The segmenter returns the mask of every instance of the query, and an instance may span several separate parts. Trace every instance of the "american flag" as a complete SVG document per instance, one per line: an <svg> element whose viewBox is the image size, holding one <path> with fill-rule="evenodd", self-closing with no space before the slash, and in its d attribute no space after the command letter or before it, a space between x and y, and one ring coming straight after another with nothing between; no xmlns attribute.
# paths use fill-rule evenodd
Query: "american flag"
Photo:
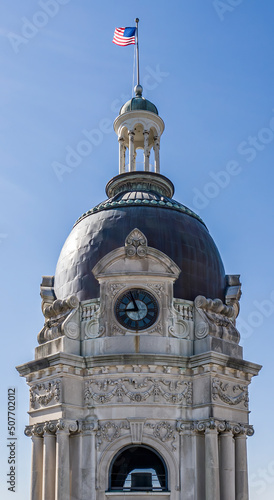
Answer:
<svg viewBox="0 0 274 500"><path fill-rule="evenodd" d="M122 27L118 28L115 28L114 37L112 41L116 44L120 46L126 46L131 44L135 44L135 36L136 28L134 27Z"/></svg>

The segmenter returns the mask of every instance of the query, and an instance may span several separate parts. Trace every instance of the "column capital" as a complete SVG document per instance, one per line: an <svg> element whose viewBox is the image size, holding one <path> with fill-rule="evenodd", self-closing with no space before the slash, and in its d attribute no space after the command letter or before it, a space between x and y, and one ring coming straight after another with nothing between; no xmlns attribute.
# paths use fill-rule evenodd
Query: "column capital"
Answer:
<svg viewBox="0 0 274 500"><path fill-rule="evenodd" d="M57 429L56 422L57 421L46 421L43 427L44 435L53 435L55 434Z"/></svg>
<svg viewBox="0 0 274 500"><path fill-rule="evenodd" d="M35 424L32 426L32 430L31 432L32 436L41 437L43 437L44 430L43 427L43 423Z"/></svg>
<svg viewBox="0 0 274 500"><path fill-rule="evenodd" d="M59 419L57 422L56 426L57 430L56 433L59 434L61 433L66 434L74 434L78 432L79 432L79 426L78 421L71 421L63 419Z"/></svg>
<svg viewBox="0 0 274 500"><path fill-rule="evenodd" d="M25 426L24 434L28 437L31 437L32 435L32 427L34 426L29 425L27 426Z"/></svg>
<svg viewBox="0 0 274 500"><path fill-rule="evenodd" d="M84 434L90 434L98 430L98 422L97 418L93 417L87 417L86 419L81 422L81 428Z"/></svg>

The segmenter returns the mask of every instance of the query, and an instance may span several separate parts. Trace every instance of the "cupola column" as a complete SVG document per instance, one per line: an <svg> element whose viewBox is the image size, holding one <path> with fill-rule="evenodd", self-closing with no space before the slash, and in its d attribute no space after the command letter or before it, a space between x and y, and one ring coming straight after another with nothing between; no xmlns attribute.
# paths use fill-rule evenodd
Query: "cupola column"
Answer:
<svg viewBox="0 0 274 500"><path fill-rule="evenodd" d="M145 171L149 171L149 159L150 155L149 144L149 132L148 130L144 130L143 134L144 136L144 169Z"/></svg>
<svg viewBox="0 0 274 500"><path fill-rule="evenodd" d="M133 159L133 170L136 171L136 158L137 154L136 150L134 150Z"/></svg>
<svg viewBox="0 0 274 500"><path fill-rule="evenodd" d="M129 170L130 172L135 170L134 167L134 138L135 134L133 130L132 130L128 132L129 140Z"/></svg>
<svg viewBox="0 0 274 500"><path fill-rule="evenodd" d="M154 145L153 145L155 161L154 164L154 169L156 173L160 173L160 140L158 136L155 136L154 139Z"/></svg>
<svg viewBox="0 0 274 500"><path fill-rule="evenodd" d="M124 143L124 139L123 137L119 137L118 142L119 140L119 174L121 174L125 172L125 155L126 147Z"/></svg>

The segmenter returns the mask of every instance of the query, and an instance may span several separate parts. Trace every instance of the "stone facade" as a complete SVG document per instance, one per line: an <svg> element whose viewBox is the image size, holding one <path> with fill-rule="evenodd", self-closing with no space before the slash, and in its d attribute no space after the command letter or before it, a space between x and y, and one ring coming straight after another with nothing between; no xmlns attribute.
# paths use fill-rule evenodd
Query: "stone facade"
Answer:
<svg viewBox="0 0 274 500"><path fill-rule="evenodd" d="M197 296L194 301L174 297L173 286L181 272L180 267L165 253L148 245L149 236L133 226L123 245L104 255L91 271L100 285L100 296L82 301L73 295L61 301L55 296L54 277L44 277L41 287L42 307L46 322L38 335L38 345L35 350L35 360L17 367L20 375L25 377L30 389L29 423L25 432L32 440L32 465L31 500L99 500L128 498L138 500L153 496L155 500L248 500L248 488L246 438L253 435L253 429L249 422L249 405L248 388L253 376L258 374L261 366L243 360L240 336L236 326L241 288L238 274L226 276L225 300ZM147 491L134 491L130 488L114 489L112 481L116 457L125 449L152 451L162 462L165 472L161 487L152 487ZM115 121L120 140L126 122L131 128L140 117L159 125L159 136L163 129L162 120L148 111L135 111ZM153 186L153 174L158 191L163 183L157 172L146 177L136 173L137 182ZM147 145L159 143L144 133L144 164L147 169ZM123 156L120 150L120 169L125 183L125 166ZM139 147L143 134L138 130Z"/></svg>

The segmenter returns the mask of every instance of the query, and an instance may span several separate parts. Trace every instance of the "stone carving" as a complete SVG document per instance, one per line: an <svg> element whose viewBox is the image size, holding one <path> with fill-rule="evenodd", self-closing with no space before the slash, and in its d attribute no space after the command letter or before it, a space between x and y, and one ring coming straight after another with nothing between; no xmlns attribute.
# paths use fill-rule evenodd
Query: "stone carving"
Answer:
<svg viewBox="0 0 274 500"><path fill-rule="evenodd" d="M197 296L194 302L195 310L195 336L197 339L201 339L209 335L217 337L238 344L240 339L240 335L234 325L235 315L234 307L226 305L219 299L207 299L202 296Z"/></svg>
<svg viewBox="0 0 274 500"><path fill-rule="evenodd" d="M50 421L46 421L43 427L43 429L44 433L53 434L55 434L57 429L56 422Z"/></svg>
<svg viewBox="0 0 274 500"><path fill-rule="evenodd" d="M68 421L61 418L57 421L56 428L57 429L56 432L67 432L71 434L74 434L78 432L79 430L79 426L78 421Z"/></svg>
<svg viewBox="0 0 274 500"><path fill-rule="evenodd" d="M99 337L105 333L105 327L101 325L99 321L102 314L102 309L100 306L100 299L94 299L86 303L82 304L81 310L82 328L83 333L85 338L90 339Z"/></svg>
<svg viewBox="0 0 274 500"><path fill-rule="evenodd" d="M117 283L111 283L109 286L109 290L112 297L113 297L120 291L127 286L125 284Z"/></svg>
<svg viewBox="0 0 274 500"><path fill-rule="evenodd" d="M169 326L168 330L169 334L177 338L186 339L193 338L193 308L192 303L184 301L180 299L174 299L173 304L170 310L171 316L171 320L172 324Z"/></svg>
<svg viewBox="0 0 274 500"><path fill-rule="evenodd" d="M133 256L144 257L147 253L147 240L144 234L137 228L136 228L130 232L125 241L125 247L126 255L129 257L135 257Z"/></svg>
<svg viewBox="0 0 274 500"><path fill-rule="evenodd" d="M118 335L116 334L124 335L126 334L126 330L123 330L118 326L114 323L112 325L111 331L112 335Z"/></svg>
<svg viewBox="0 0 274 500"><path fill-rule="evenodd" d="M96 418L88 416L86 419L81 422L81 427L84 432L92 432L98 430L98 422Z"/></svg>
<svg viewBox="0 0 274 500"><path fill-rule="evenodd" d="M190 422L183 422L182 426L187 425L191 429L198 432L203 433L210 430L217 429L219 435L220 434L226 432L231 432L236 437L241 435L252 436L254 432L253 426L249 425L232 422L215 420L214 418L210 418L212 419L202 421ZM179 431L185 429L181 429L177 424L177 428Z"/></svg>
<svg viewBox="0 0 274 500"><path fill-rule="evenodd" d="M172 426L169 422L165 421L160 421L162 422L154 423L148 423L150 422L145 423L145 426L151 428L149 429L153 429L153 433L154 437L158 439L162 442L164 442L171 441L171 445L172 451L176 451L176 445L175 447L174 443L176 440L176 427Z"/></svg>
<svg viewBox="0 0 274 500"><path fill-rule="evenodd" d="M42 437L44 432L44 428L43 424L36 424L32 426L30 425L29 425L25 427L25 431L24 432L27 437L35 436L36 437Z"/></svg>
<svg viewBox="0 0 274 500"><path fill-rule="evenodd" d="M100 307L99 300L97 299L94 300L96 301L90 301L89 303L82 305L82 309L81 307L82 312L81 317L82 321L86 321L89 320L94 317L94 316L98 311Z"/></svg>
<svg viewBox="0 0 274 500"><path fill-rule="evenodd" d="M178 312L182 319L189 321L193 321L193 307L190 303L183 301L179 299L174 299L173 305L174 309Z"/></svg>
<svg viewBox="0 0 274 500"><path fill-rule="evenodd" d="M115 397L117 402L123 402L127 400L137 403L149 400L155 402L162 400L172 404L184 403L187 405L192 405L192 382L188 382L177 380L169 380L146 377L143 379L132 378L124 377L126 378L100 380L92 379L86 382L85 387L85 404L88 405L96 403L101 404L108 403ZM181 386L185 388L179 392ZM165 389L167 386L168 390Z"/></svg>
<svg viewBox="0 0 274 500"><path fill-rule="evenodd" d="M216 401L218 398L225 403L229 405L235 406L243 402L245 407L248 408L248 404L249 400L248 395L248 389L245 385L235 384L231 387L231 385L223 382L219 378L214 378L212 382L212 399ZM230 394L232 390L233 395ZM228 390L230 393L229 395Z"/></svg>
<svg viewBox="0 0 274 500"><path fill-rule="evenodd" d="M150 328L148 332L147 332L148 334L157 333L161 335L162 335L163 328L162 327L162 322L160 321L158 321L155 327L151 329Z"/></svg>
<svg viewBox="0 0 274 500"><path fill-rule="evenodd" d="M144 424L144 419L136 418L129 418L128 421L129 421L131 434L132 443L141 443L142 441L143 432Z"/></svg>
<svg viewBox="0 0 274 500"><path fill-rule="evenodd" d="M32 409L36 409L40 407L44 407L49 405L50 403L55 404L61 402L61 380L53 380L43 383L38 383L30 388L30 405Z"/></svg>
<svg viewBox="0 0 274 500"><path fill-rule="evenodd" d="M25 427L25 435L30 437L32 436L43 437L45 433L52 434L56 434L56 432L66 431L70 433L70 434L74 434L80 430L80 426L78 421L59 419L58 421L56 420L48 421L35 424L32 426L30 425Z"/></svg>
<svg viewBox="0 0 274 500"><path fill-rule="evenodd" d="M99 449L104 440L105 441L109 443L120 437L121 434L121 430L124 429L129 430L130 426L128 421L122 421L119 423L115 423L112 421L106 421L108 422L104 423L99 422L98 426L98 430L96 433L97 442L97 446Z"/></svg>
<svg viewBox="0 0 274 500"><path fill-rule="evenodd" d="M239 303L241 295L242 294L241 289L240 276L238 275L226 275L227 287L225 298L225 302L227 306L232 306L234 310L234 319L235 321L239 313L240 308Z"/></svg>
<svg viewBox="0 0 274 500"><path fill-rule="evenodd" d="M46 342L57 338L63 335L65 335L72 339L78 338L80 331L80 327L78 314L79 302L76 296L72 296L65 300L56 300L50 305L43 301L42 306L43 313L45 317L45 322L44 326L38 335L38 341L40 345Z"/></svg>
<svg viewBox="0 0 274 500"><path fill-rule="evenodd" d="M164 287L163 283L146 283L147 286L155 293L156 293L160 299L164 291Z"/></svg>

